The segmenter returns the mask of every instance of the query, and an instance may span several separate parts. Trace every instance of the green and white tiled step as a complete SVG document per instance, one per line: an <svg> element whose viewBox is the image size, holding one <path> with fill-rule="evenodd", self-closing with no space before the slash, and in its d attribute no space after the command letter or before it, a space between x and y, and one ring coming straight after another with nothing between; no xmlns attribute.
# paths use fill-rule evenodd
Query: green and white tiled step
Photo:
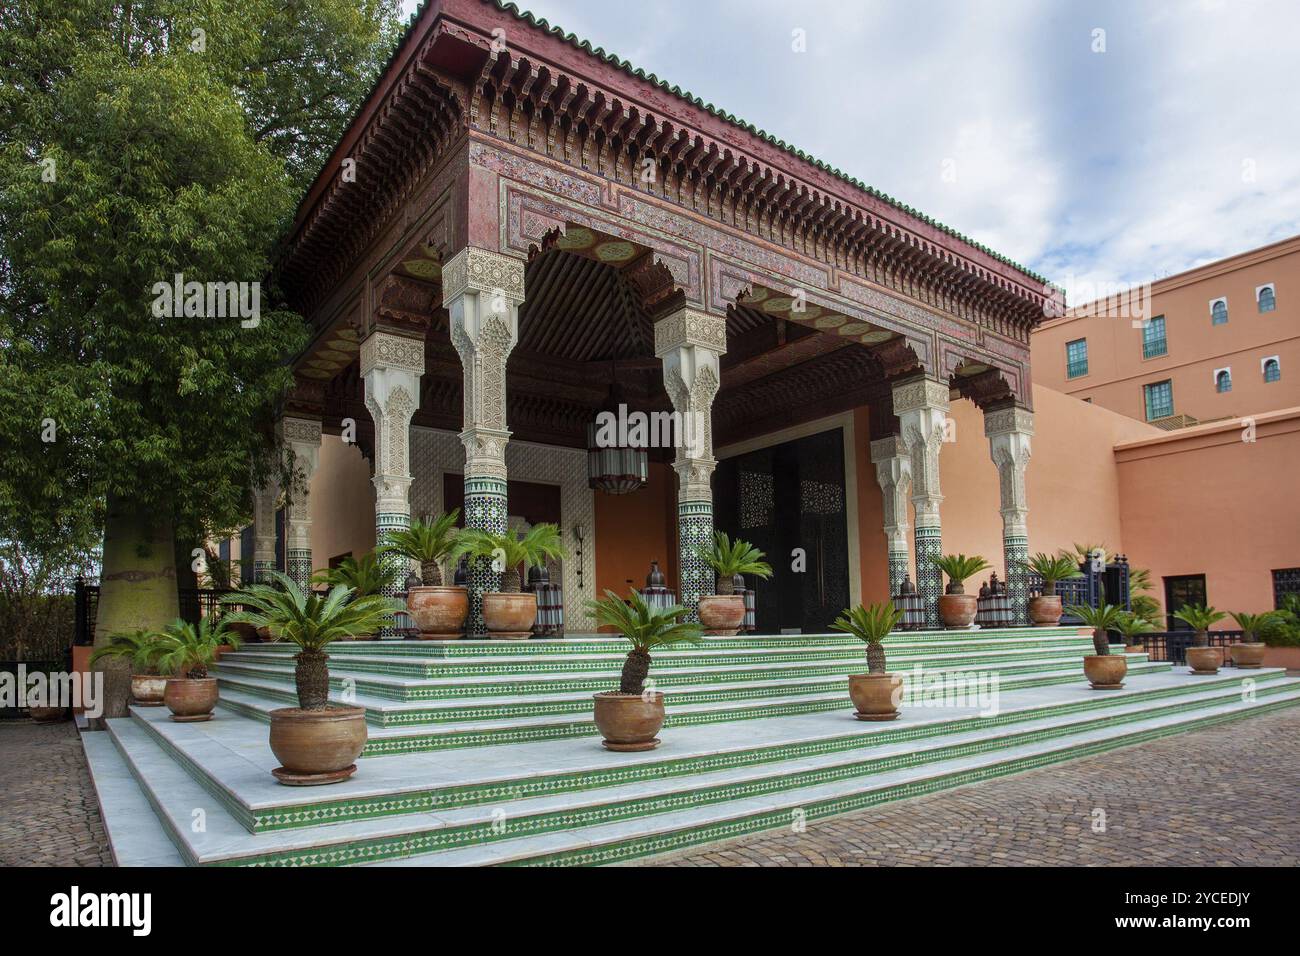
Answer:
<svg viewBox="0 0 1300 956"><path fill-rule="evenodd" d="M406 641L350 641L333 643L328 650L332 656L368 656L434 658L503 656L510 657L608 653L626 649L626 642L620 637L604 634L579 634L560 639L545 639L518 641L502 640ZM946 643L980 642L1001 639L1051 641L1066 637L1090 637L1090 633L1073 626L1058 627L946 630L894 633L889 640L889 648ZM707 637L705 645L674 645L656 651L658 655L692 652L703 646L726 650L774 649L787 650L793 647L844 645L861 648L861 642L853 636L838 632L793 635L747 635L732 637ZM250 643L243 648L249 652L293 655L298 650L291 643Z"/></svg>
<svg viewBox="0 0 1300 956"><path fill-rule="evenodd" d="M468 721L420 726L375 728L371 730L363 756L370 757L472 747L478 747L589 736L597 733L589 707L572 716L513 717L502 720ZM687 706L672 704L667 707L665 727L677 727L808 714L835 710L843 706L846 690L841 688L818 694L763 698L751 701L706 703ZM1047 673L1037 672L1015 680L999 681L1008 690L1080 681L1081 667L1073 664L1067 668ZM262 699L227 689L223 694L224 705L246 716L268 721L270 710L275 708ZM1138 673L1168 669L1165 664L1143 664L1134 669Z"/></svg>
<svg viewBox="0 0 1300 956"><path fill-rule="evenodd" d="M397 861L419 864L591 864L612 862L789 823L797 816L808 820L1059 761L1300 702L1300 680L1284 679L1258 683L1251 701L1237 691L1198 691L1168 706L1120 700L1092 718L1051 717L1018 725L1013 733L990 726L922 745L912 741L869 745L864 751L777 762L501 802L252 834L134 720L112 720L109 731L186 862L207 865L331 865ZM705 729L681 730L696 752L709 749ZM533 745L535 764L555 745ZM630 755L606 755L592 748L592 761ZM1076 699L1093 694L1076 690L1064 696ZM1176 682L1195 682L1196 678L1168 675ZM192 826L199 810L206 826Z"/></svg>
<svg viewBox="0 0 1300 956"><path fill-rule="evenodd" d="M448 699L425 702L400 702L355 693L346 701L340 692L332 693L332 701L366 707L368 722L377 727L397 727L469 721L483 721L590 713L592 692L612 686L609 680L593 681L593 689L530 696L508 695ZM668 700L669 707L826 694L844 694L845 675L773 681L764 680L691 686L672 690ZM1063 658L1053 661L998 668L997 673L1001 686L1036 686L1078 679L1080 671L1079 658ZM236 677L222 677L222 690L264 700L267 710L296 703L296 689L285 680ZM1144 654L1129 657L1130 674L1153 673L1171 669L1171 664L1147 661ZM926 667L923 674L951 676L986 673L959 667Z"/></svg>
<svg viewBox="0 0 1300 956"><path fill-rule="evenodd" d="M101 816L109 841L114 861L120 867L185 865L185 861L154 814L153 808L109 733L82 733L81 738L90 774L101 810Z"/></svg>
<svg viewBox="0 0 1300 956"><path fill-rule="evenodd" d="M357 674L377 674L417 679L456 679L489 676L565 674L618 671L626 657L626 647L599 654L437 659L352 654L333 663L342 672ZM864 654L862 644L826 646L808 645L792 649L710 649L656 656L655 667L657 674L670 670L757 666L842 661L862 662ZM960 658L972 662L1021 660L1046 657L1076 651L1082 653L1091 647L1091 640L1075 636L1064 636L1052 641L1002 639L994 641L917 644L890 648L890 659L904 661ZM238 650L224 655L220 666L227 669L263 666L291 670L294 662L288 654Z"/></svg>
<svg viewBox="0 0 1300 956"><path fill-rule="evenodd" d="M360 695L407 702L472 697L509 696L607 690L617 679L623 657L602 662L602 668L576 671L559 670L543 675L509 672L483 677L439 677L424 678L367 674L339 664L330 666L331 687ZM822 676L844 676L861 671L865 660L860 652L833 660L787 664L734 664L711 667L654 668L652 675L657 687L667 690L688 686L764 680L784 680ZM961 654L891 654L889 664L894 670L908 670L918 665L925 668L956 667L1003 671L1025 671L1067 658L1079 661L1092 644L1047 650ZM290 664L223 662L211 669L219 680L249 678L294 683L294 667Z"/></svg>
<svg viewBox="0 0 1300 956"><path fill-rule="evenodd" d="M512 763L492 760L475 781L463 781L464 757L451 766L427 757L404 757L378 763L368 762L358 777L326 794L291 790L272 784L265 768L232 751L235 734L219 724L177 725L153 711L136 708L136 721L250 832L312 826L380 816L439 811L658 780L849 754L852 762L875 758L869 748L910 742L927 748L931 759L940 759L939 743L980 731L980 747L1007 746L1022 727L1052 720L1052 732L1062 736L1081 723L1104 726L1202 707L1208 701L1224 701L1241 694L1242 680L1251 680L1258 698L1300 689L1278 669L1250 678L1229 674L1197 681L1164 679L1164 684L1116 694L1093 694L1045 703L1026 703L991 715L920 708L906 720L886 726L816 720L789 721L761 747L729 728L707 735L712 745L698 752L668 757L661 751L611 763L593 758L590 747L567 747L543 773L498 775L497 768L512 768ZM514 753L536 760L538 750L523 751L516 745ZM849 706L841 694L839 711L846 714Z"/></svg>

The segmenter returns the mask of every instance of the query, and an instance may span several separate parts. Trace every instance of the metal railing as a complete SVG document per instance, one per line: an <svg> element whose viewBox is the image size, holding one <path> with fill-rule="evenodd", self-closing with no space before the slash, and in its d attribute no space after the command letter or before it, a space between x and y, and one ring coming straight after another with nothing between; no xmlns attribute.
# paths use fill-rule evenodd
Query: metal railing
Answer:
<svg viewBox="0 0 1300 956"><path fill-rule="evenodd" d="M1195 632L1188 630L1147 632L1136 637L1151 660L1168 662L1175 664L1186 664L1186 649L1194 644ZM1226 648L1236 643L1241 643L1244 636L1243 630L1216 630L1207 632L1210 647ZM1224 654L1223 666L1234 666L1229 654Z"/></svg>
<svg viewBox="0 0 1300 956"><path fill-rule="evenodd" d="M74 646L89 646L94 644L96 618L100 589L99 585L79 577L74 583ZM218 614L221 609L220 599L224 596L231 593L236 589L178 588L179 615L181 619L196 626L202 618Z"/></svg>

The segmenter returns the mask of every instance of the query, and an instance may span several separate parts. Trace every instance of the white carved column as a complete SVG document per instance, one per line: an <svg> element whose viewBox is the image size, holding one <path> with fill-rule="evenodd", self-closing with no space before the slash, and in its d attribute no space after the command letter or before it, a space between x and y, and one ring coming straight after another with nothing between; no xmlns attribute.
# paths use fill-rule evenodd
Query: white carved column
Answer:
<svg viewBox="0 0 1300 956"><path fill-rule="evenodd" d="M875 464L877 479L882 492L883 514L883 528L887 541L889 592L891 597L900 593L903 581L908 572L910 547L908 536L910 525L908 514L908 497L911 487L911 461L905 444L900 436L896 435L870 442L871 460Z"/></svg>
<svg viewBox="0 0 1300 956"><path fill-rule="evenodd" d="M712 571L699 556L700 547L712 544L713 516L711 477L718 463L713 454L711 407L720 385L719 357L726 352L726 320L695 309L683 308L655 322L655 355L662 360L666 390L679 417L678 442L673 466L678 476L679 603L690 610L689 620L697 621L699 597L715 592Z"/></svg>
<svg viewBox="0 0 1300 956"><path fill-rule="evenodd" d="M1027 611L1029 575L1021 563L1028 560L1027 516L1028 511L1025 478L1026 469L1031 453L1031 438L1033 434L1033 413L1015 405L985 412L985 434L989 438L991 457L999 471L1000 508L1003 524L1005 578L1017 624L1028 624Z"/></svg>
<svg viewBox="0 0 1300 956"><path fill-rule="evenodd" d="M312 479L318 465L322 437L321 422L310 419L284 416L279 423L279 437L291 478L286 494L285 531L286 574L305 589L309 588L313 570L313 559L311 547L311 518L309 497Z"/></svg>
<svg viewBox="0 0 1300 956"><path fill-rule="evenodd" d="M525 263L512 257L469 246L451 257L443 267L443 301L449 312L451 337L463 365L464 429L459 436L465 448L464 526L503 535L507 529L507 474L504 453L510 437L506 419L506 370L508 357L518 338L518 310L524 299ZM470 613L467 628L471 636L486 633L482 618L482 594L499 588L500 575L485 561L471 567L469 581Z"/></svg>
<svg viewBox="0 0 1300 956"><path fill-rule="evenodd" d="M410 422L419 405L419 380L424 370L424 340L376 329L362 342L360 350L360 369L364 382L364 398L375 427L373 484L376 490L376 547L383 545L391 532L410 527ZM384 591L388 596L393 597L405 587L400 579ZM391 555L382 559L404 570L408 562ZM380 638L393 637L391 627L380 631Z"/></svg>
<svg viewBox="0 0 1300 956"><path fill-rule="evenodd" d="M943 497L940 491L939 468L939 453L943 442L949 404L949 385L922 377L899 384L893 388L893 410L900 423L901 435L911 461L912 500L916 525L914 534L917 590L925 599L927 627L941 627L938 613L938 599L943 591L942 574L930 559L942 555L940 508Z"/></svg>
<svg viewBox="0 0 1300 956"><path fill-rule="evenodd" d="M264 581L266 571L276 569L276 516L279 494L278 480L272 475L262 487L254 489L253 539L254 543L251 566L247 563L250 556L241 555L244 564L240 574L241 583Z"/></svg>

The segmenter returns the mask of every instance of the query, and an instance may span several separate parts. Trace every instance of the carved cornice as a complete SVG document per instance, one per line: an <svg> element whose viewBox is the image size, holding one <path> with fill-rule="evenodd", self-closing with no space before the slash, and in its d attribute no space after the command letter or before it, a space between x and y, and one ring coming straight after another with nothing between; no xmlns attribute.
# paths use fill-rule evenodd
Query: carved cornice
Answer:
<svg viewBox="0 0 1300 956"><path fill-rule="evenodd" d="M987 411L984 414L985 436L992 437L1007 434L1020 434L1032 436L1034 432L1034 417L1032 412L1017 406L1009 406Z"/></svg>
<svg viewBox="0 0 1300 956"><path fill-rule="evenodd" d="M450 302L469 290L494 295L499 293L512 301L516 307L525 299L525 263L518 259L495 252L467 246L454 255L443 266L443 302Z"/></svg>
<svg viewBox="0 0 1300 956"><path fill-rule="evenodd" d="M389 273L382 281L376 295L377 301L375 315L377 323L387 323L407 327L416 332L423 333L433 325L435 310L440 301L438 286L395 273Z"/></svg>
<svg viewBox="0 0 1300 956"><path fill-rule="evenodd" d="M925 409L933 409L946 412L950 405L950 389L947 384L926 378L910 380L896 385L893 390L893 409L895 415L901 417L908 412Z"/></svg>

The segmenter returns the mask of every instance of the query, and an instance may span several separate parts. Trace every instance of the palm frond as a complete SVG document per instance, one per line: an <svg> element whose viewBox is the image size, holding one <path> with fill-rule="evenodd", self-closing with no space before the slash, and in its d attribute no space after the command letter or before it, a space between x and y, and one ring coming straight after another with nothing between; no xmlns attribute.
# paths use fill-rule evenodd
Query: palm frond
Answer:
<svg viewBox="0 0 1300 956"><path fill-rule="evenodd" d="M698 555L719 577L730 578L738 574L746 574L766 579L772 575L772 568L764 559L765 553L739 538L733 542L724 531L715 531L713 542L699 546Z"/></svg>
<svg viewBox="0 0 1300 956"><path fill-rule="evenodd" d="M648 652L652 649L678 643L699 643L704 636L699 625L677 620L689 611L680 605L658 610L651 608L638 590L632 589L627 603L612 590L606 589L604 598L586 603L589 614L600 624L613 627L631 643L634 651Z"/></svg>
<svg viewBox="0 0 1300 956"><path fill-rule="evenodd" d="M960 583L989 567L987 560L981 556L967 556L963 554L956 555L933 556L929 559L937 567L953 582Z"/></svg>
<svg viewBox="0 0 1300 956"><path fill-rule="evenodd" d="M889 602L880 602L866 606L860 605L844 610L831 626L834 630L850 634L869 645L881 643L893 630L901 620L904 612Z"/></svg>

